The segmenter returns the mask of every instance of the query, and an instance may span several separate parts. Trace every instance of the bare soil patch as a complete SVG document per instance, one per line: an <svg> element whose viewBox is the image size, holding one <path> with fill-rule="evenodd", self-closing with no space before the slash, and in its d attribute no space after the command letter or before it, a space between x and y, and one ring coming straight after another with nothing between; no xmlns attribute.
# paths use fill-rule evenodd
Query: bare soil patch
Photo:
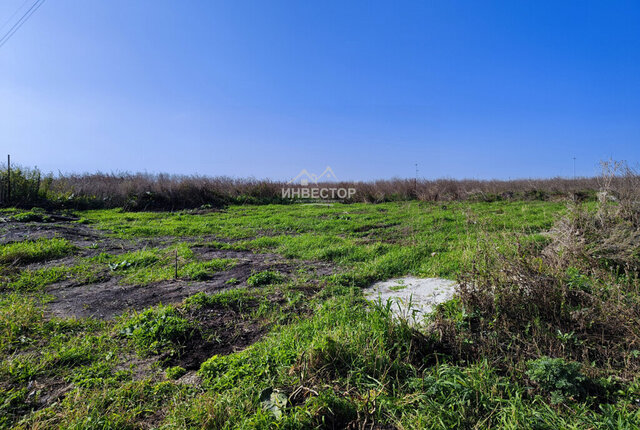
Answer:
<svg viewBox="0 0 640 430"><path fill-rule="evenodd" d="M6 220L0 226L0 244L30 240L36 240L42 238L49 238L58 237L66 239L80 246L88 246L105 235L100 232L86 225L69 222L46 223L38 222L21 222Z"/></svg>
<svg viewBox="0 0 640 430"><path fill-rule="evenodd" d="M175 279L157 282L145 286L121 284L121 277L105 270L100 282L89 284L79 284L73 279L50 285L46 291L55 298L47 305L50 315L66 318L71 317L81 318L90 317L110 319L129 310L141 310L161 303L166 304L181 302L185 298L198 292L214 293L233 288L247 287L246 281L252 274L266 270L278 271L291 280L306 272L314 273L313 279L333 273L334 268L329 263L289 260L275 254L223 249L213 246L195 244L193 249L198 259L204 261L215 259L234 259L238 263L228 270L214 274L207 281L193 281L179 277ZM70 219L52 223L4 221L0 226L0 244L45 238L61 237L66 239L79 249L75 255L28 265L33 270L46 267L75 264L78 257L90 257L103 252L117 254L150 247L164 247L181 242L205 243L209 241L226 242L230 241L213 237L159 237L128 240L110 237L104 232L87 225L77 223ZM233 278L237 279L233 285L226 282Z"/></svg>
<svg viewBox="0 0 640 430"><path fill-rule="evenodd" d="M268 332L269 326L256 319L247 317L247 315L258 306L257 301L251 301L240 309L235 309L228 306L217 305L198 309L191 312L189 319L197 324L199 329L193 332L184 345L178 356L163 357L166 363L173 366L178 365L188 370L196 370L200 368L200 364L214 355L225 355L239 351L253 344Z"/></svg>
<svg viewBox="0 0 640 430"><path fill-rule="evenodd" d="M145 286L121 285L119 278L113 277L103 282L86 285L74 285L73 280L55 284L46 290L56 298L48 305L51 314L60 317L92 317L104 319L110 319L128 310L141 310L161 303L168 304L181 302L185 298L199 292L214 293L233 288L246 287L246 281L254 273L266 270L276 270L291 278L296 278L300 269L312 271L318 275L326 275L332 273L329 265L321 263L286 260L274 254L256 254L246 251L219 250L205 247L197 252L204 261L216 258L233 258L239 262L229 270L214 274L211 278L205 281L194 281L179 279L157 282ZM237 283L233 285L226 284L231 277L237 279Z"/></svg>

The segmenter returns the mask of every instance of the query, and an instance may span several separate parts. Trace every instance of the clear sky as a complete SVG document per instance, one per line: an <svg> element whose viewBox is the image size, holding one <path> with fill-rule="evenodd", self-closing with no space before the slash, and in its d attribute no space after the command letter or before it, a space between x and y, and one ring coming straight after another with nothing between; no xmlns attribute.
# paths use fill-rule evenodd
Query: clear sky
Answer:
<svg viewBox="0 0 640 430"><path fill-rule="evenodd" d="M572 176L575 155L578 176L595 174L599 160L611 157L636 163L640 158L640 3L636 1L310 1L48 0L0 50L0 151L20 163L55 172L136 171L289 179L304 168L319 174L329 164L339 179L413 177L418 162L420 178L496 178ZM0 0L0 26L23 4L34 0Z"/></svg>

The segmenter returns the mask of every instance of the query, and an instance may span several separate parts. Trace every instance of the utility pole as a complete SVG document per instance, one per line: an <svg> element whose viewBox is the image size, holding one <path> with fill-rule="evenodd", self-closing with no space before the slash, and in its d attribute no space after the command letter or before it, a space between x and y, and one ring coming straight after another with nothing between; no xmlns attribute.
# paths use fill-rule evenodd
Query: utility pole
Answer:
<svg viewBox="0 0 640 430"><path fill-rule="evenodd" d="M414 187L414 191L417 199L417 189L418 171L418 163L415 163L415 172Z"/></svg>
<svg viewBox="0 0 640 430"><path fill-rule="evenodd" d="M576 158L574 155L573 160L573 178L575 181L576 177Z"/></svg>
<svg viewBox="0 0 640 430"><path fill-rule="evenodd" d="M7 158L7 202L10 203L11 199L11 169L10 160L10 156L8 153Z"/></svg>

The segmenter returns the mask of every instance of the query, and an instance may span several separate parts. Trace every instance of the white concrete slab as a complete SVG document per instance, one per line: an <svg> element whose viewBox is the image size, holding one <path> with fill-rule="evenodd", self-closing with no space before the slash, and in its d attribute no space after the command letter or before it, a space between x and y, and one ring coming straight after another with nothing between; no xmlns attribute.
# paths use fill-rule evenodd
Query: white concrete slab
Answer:
<svg viewBox="0 0 640 430"><path fill-rule="evenodd" d="M431 312L437 304L450 300L454 293L456 285L454 281L441 278L430 278L404 277L379 282L364 290L365 296L372 301L382 300L383 305L388 300L392 300L392 309L395 315L411 322L418 323L422 322L424 314Z"/></svg>

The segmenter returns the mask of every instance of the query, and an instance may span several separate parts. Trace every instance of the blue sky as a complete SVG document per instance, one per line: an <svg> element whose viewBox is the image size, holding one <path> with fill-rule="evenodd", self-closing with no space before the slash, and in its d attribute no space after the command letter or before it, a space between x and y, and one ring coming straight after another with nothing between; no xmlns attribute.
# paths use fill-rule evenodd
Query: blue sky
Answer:
<svg viewBox="0 0 640 430"><path fill-rule="evenodd" d="M55 172L138 171L285 179L295 176L303 167L318 174L329 164L339 179L414 177L416 161L422 178L496 178L572 176L575 155L578 175L596 174L599 160L611 157L637 163L640 151L640 2L570 1L403 1L399 2L353 1L94 1L48 0L0 51L0 150L20 163ZM1 0L0 25L16 11L25 0Z"/></svg>

